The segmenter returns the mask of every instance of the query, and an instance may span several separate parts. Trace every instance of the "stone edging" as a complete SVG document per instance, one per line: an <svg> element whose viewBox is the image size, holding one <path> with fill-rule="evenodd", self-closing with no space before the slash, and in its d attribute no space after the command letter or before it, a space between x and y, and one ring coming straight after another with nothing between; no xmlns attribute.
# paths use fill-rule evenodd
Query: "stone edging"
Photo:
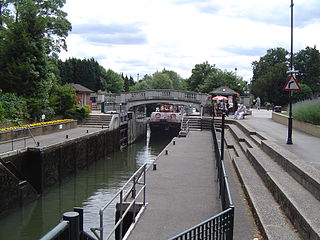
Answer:
<svg viewBox="0 0 320 240"><path fill-rule="evenodd" d="M319 137L320 137L320 126L315 125L308 123L303 122L296 120L293 119L293 128L314 136ZM280 113L272 112L272 120L276 122L280 123L284 125L288 125L288 116L284 115Z"/></svg>
<svg viewBox="0 0 320 240"><path fill-rule="evenodd" d="M78 121L74 120L73 121L69 121L56 123L52 124L38 126L30 127L30 130L34 137L35 136L43 135L47 134L60 131L69 129L77 127L77 122ZM15 129L11 131L5 131L0 133L0 142L8 141L9 140L21 138L30 136L30 133L27 128L18 128L20 129Z"/></svg>

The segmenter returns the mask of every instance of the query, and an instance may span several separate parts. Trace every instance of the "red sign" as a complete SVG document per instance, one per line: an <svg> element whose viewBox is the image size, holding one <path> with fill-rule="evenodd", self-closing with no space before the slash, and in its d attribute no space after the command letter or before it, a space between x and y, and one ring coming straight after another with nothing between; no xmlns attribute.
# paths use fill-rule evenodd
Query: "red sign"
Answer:
<svg viewBox="0 0 320 240"><path fill-rule="evenodd" d="M301 88L298 83L294 75L290 75L288 78L288 79L283 89L283 90L290 91L294 90L296 91L300 91L301 89Z"/></svg>

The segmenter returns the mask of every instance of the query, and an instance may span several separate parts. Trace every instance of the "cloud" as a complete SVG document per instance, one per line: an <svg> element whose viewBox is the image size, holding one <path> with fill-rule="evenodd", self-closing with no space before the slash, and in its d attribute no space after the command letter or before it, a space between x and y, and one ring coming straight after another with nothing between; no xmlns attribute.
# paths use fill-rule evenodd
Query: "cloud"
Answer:
<svg viewBox="0 0 320 240"><path fill-rule="evenodd" d="M261 56L266 54L267 50L267 48L263 47L257 47L247 48L240 46L229 46L222 49L224 50L231 53L238 55L253 56Z"/></svg>
<svg viewBox="0 0 320 240"><path fill-rule="evenodd" d="M147 43L147 39L140 29L140 25L136 23L131 23L129 24L80 24L74 25L71 34L76 34L80 35L85 40L94 44L101 45L113 44L117 44L121 45L126 44L132 45L137 44L143 44Z"/></svg>

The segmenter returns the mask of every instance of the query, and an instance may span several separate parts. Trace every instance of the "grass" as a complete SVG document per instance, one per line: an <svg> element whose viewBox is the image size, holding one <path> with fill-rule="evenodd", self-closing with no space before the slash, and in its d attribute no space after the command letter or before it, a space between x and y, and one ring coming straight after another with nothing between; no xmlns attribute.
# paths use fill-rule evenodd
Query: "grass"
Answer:
<svg viewBox="0 0 320 240"><path fill-rule="evenodd" d="M292 112L294 119L316 125L320 125L320 101L319 99L315 99L313 100L308 100L304 101L294 104L292 108Z"/></svg>

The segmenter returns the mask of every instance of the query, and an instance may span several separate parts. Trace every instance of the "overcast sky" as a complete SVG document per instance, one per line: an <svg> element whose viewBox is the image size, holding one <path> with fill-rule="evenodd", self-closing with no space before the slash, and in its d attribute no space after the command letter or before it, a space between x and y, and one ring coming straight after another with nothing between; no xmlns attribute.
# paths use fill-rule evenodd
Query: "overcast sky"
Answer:
<svg viewBox="0 0 320 240"><path fill-rule="evenodd" d="M68 19L74 28L67 38L68 52L64 52L60 55L63 60L70 57L81 58L94 58L107 69L111 69L119 73L130 75L137 79L138 75L152 74L164 68L175 71L184 78L190 77L192 68L197 64L207 61L223 70L233 71L237 68L237 75L249 81L252 76L251 62L266 54L267 49L278 47L282 47L290 51L290 8L291 0L89 0L68 0L63 10L68 13ZM316 45L320 50L320 0L294 0L294 53L308 46L312 47Z"/></svg>

